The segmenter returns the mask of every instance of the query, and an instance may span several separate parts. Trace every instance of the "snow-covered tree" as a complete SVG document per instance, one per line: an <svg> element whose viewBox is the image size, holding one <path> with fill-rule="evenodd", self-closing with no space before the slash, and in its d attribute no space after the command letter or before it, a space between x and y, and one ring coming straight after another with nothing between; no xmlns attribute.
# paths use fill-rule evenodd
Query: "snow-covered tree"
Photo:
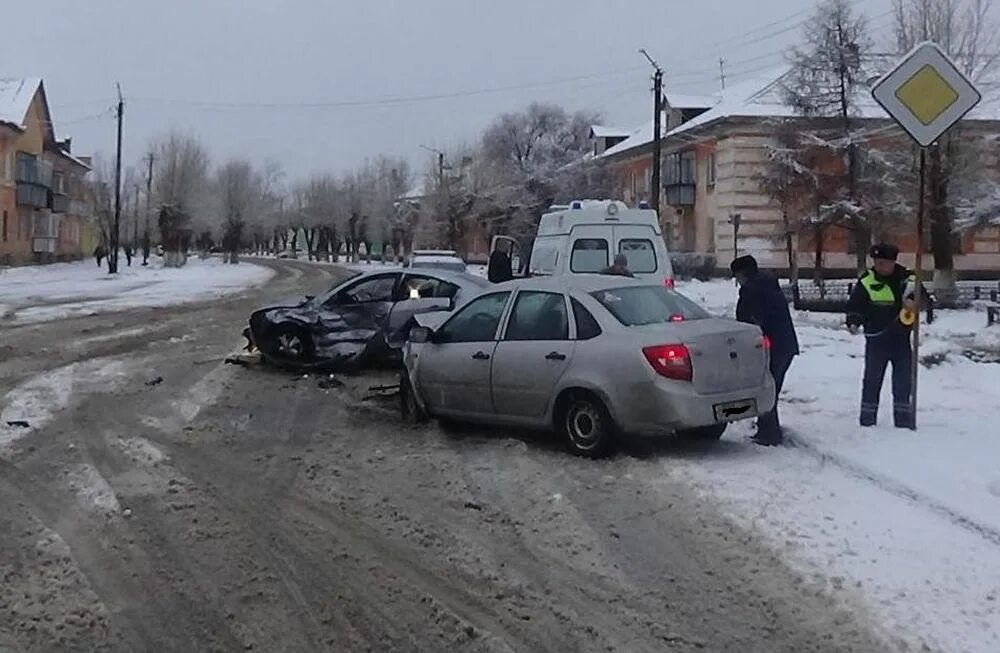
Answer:
<svg viewBox="0 0 1000 653"><path fill-rule="evenodd" d="M821 126L812 132L805 145L811 149L826 150L832 158L843 161L840 167L825 166L823 171L815 171L826 177L816 188L830 187L831 183L838 188L818 205L815 233L817 244L822 243L825 225L835 224L851 231L857 253L859 270L864 268L871 235L871 227L859 197L859 162L865 137L858 129L858 103L862 94L868 92L866 61L873 45L868 33L866 16L857 13L850 0L826 0L817 6L815 13L804 28L804 43L790 52L791 71L785 82L786 100L805 118L818 119ZM820 250L817 255L819 265L822 258Z"/></svg>

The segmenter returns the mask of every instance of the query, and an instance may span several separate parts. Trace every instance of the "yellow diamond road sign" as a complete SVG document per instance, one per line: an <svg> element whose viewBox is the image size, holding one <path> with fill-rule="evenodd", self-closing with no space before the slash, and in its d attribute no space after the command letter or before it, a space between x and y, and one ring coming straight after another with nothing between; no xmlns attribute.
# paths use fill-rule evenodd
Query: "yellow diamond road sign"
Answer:
<svg viewBox="0 0 1000 653"><path fill-rule="evenodd" d="M938 46L928 42L919 45L902 59L893 70L883 77L873 88L873 97L922 147L928 147L980 102L982 96L975 87Z"/></svg>

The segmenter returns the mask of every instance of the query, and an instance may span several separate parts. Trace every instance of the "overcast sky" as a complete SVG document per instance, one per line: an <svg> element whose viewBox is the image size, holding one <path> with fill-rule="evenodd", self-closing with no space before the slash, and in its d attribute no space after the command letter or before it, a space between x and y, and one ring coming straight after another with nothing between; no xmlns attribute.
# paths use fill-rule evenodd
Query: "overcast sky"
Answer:
<svg viewBox="0 0 1000 653"><path fill-rule="evenodd" d="M603 111L608 123L635 128L651 115L650 68L636 51L643 46L668 70L667 92L701 93L719 90L718 58L724 56L730 81L782 63L782 50L798 39L811 3L806 0L702 0L698 2L667 0L231 0L36 0L27 10L5 15L11 22L0 40L0 77L42 76L45 82L59 137L74 136L74 153L114 152L114 83L121 82L126 99L126 163L139 159L151 137L174 126L192 130L208 145L215 161L236 155L279 159L292 179L323 170L339 172L380 153L402 155L421 166L427 154L419 145L444 147L475 138L493 116L537 100ZM888 0L859 0L877 37L889 34Z"/></svg>

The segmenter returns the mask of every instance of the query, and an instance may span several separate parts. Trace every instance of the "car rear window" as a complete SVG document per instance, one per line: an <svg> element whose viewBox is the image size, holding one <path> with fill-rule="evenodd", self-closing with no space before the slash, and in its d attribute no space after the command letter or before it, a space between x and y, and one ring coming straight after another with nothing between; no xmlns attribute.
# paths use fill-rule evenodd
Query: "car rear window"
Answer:
<svg viewBox="0 0 1000 653"><path fill-rule="evenodd" d="M590 294L625 326L639 326L673 321L705 319L710 317L709 313L690 300L678 293L660 286L634 286L597 291Z"/></svg>

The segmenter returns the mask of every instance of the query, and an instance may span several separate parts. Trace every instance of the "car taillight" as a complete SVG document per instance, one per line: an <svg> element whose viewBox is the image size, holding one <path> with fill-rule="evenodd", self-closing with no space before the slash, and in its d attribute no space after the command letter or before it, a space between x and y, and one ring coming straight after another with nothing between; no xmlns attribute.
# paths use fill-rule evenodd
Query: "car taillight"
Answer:
<svg viewBox="0 0 1000 653"><path fill-rule="evenodd" d="M771 339L767 336L763 334L761 341L763 347L765 351L770 351L772 347Z"/></svg>
<svg viewBox="0 0 1000 653"><path fill-rule="evenodd" d="M645 357L649 363L658 374L667 378L685 381L692 381L693 373L689 350L684 345L672 344L646 347L642 350Z"/></svg>
<svg viewBox="0 0 1000 653"><path fill-rule="evenodd" d="M672 322L682 322L686 319L685 318L683 314L674 314L670 316L669 321Z"/></svg>
<svg viewBox="0 0 1000 653"><path fill-rule="evenodd" d="M664 280L664 287L668 289L674 289L675 287L675 282L674 278L670 277L666 277Z"/></svg>

